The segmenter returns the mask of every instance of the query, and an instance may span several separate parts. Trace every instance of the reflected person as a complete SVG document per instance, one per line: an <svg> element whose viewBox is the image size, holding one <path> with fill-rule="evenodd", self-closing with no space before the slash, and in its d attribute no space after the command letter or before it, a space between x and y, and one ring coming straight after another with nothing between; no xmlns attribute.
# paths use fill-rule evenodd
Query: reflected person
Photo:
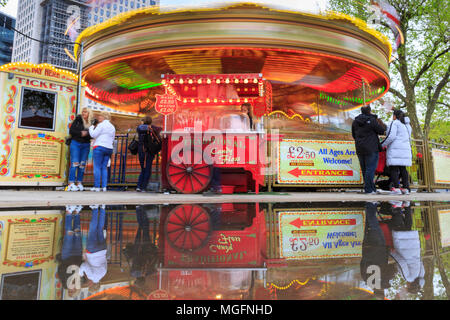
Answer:
<svg viewBox="0 0 450 320"><path fill-rule="evenodd" d="M80 211L82 210L82 206L66 206L65 218L64 235L61 251L62 252L55 257L58 263L57 273L63 288L68 290L69 297L77 296L81 288L81 284L71 277L75 271L76 273L82 263L82 238L81 234Z"/></svg>
<svg viewBox="0 0 450 320"><path fill-rule="evenodd" d="M138 228L136 232L134 243L128 243L124 249L124 254L130 264L130 275L136 279L136 285L142 285L145 281L146 277L156 272L156 265L158 258L158 250L150 236L150 226L149 219L147 215L147 210L157 206L136 206L136 217L138 225Z"/></svg>
<svg viewBox="0 0 450 320"><path fill-rule="evenodd" d="M383 227L377 217L377 202L366 202L365 207L365 224L364 237L362 245L362 258L360 264L360 270L362 279L373 289L376 296L380 298L384 298L384 289L390 288L390 280L392 280L395 274L395 265L388 263L389 259L389 249L382 228Z"/></svg>
<svg viewBox="0 0 450 320"><path fill-rule="evenodd" d="M412 230L412 211L409 201L390 201L392 208L392 218L390 226L392 234L393 248L391 252L391 256L397 263L402 275L407 282L407 290L411 293L418 293L424 284L424 279L425 271L423 263L421 259L421 248L419 234L418 230Z"/></svg>
<svg viewBox="0 0 450 320"><path fill-rule="evenodd" d="M83 262L80 267L80 276L87 276L89 291L94 292L98 290L100 286L100 280L106 275L107 269L107 250L106 239L105 220L106 216L105 205L91 205L92 215L89 228L85 252L83 256Z"/></svg>

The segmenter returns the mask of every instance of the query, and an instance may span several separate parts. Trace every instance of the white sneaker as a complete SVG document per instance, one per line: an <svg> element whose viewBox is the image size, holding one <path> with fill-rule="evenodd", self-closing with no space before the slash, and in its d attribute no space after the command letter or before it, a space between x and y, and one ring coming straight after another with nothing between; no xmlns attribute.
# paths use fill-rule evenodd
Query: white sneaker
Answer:
<svg viewBox="0 0 450 320"><path fill-rule="evenodd" d="M77 191L79 190L77 186L73 183L70 183L67 188L67 191Z"/></svg>
<svg viewBox="0 0 450 320"><path fill-rule="evenodd" d="M97 205L90 205L89 207L92 209L98 209L99 206Z"/></svg>
<svg viewBox="0 0 450 320"><path fill-rule="evenodd" d="M409 190L404 188L400 188L401 192L401 193L406 195L410 194Z"/></svg>
<svg viewBox="0 0 450 320"><path fill-rule="evenodd" d="M107 187L103 187L105 188L101 188L101 191L106 192L107 191Z"/></svg>
<svg viewBox="0 0 450 320"><path fill-rule="evenodd" d="M75 186L77 186L79 191L84 191L84 186L80 183Z"/></svg>
<svg viewBox="0 0 450 320"><path fill-rule="evenodd" d="M89 189L91 190L89 191L96 192L100 192L100 188L93 187Z"/></svg>
<svg viewBox="0 0 450 320"><path fill-rule="evenodd" d="M398 188L391 188L390 194L393 195L401 195L402 193L400 189Z"/></svg>

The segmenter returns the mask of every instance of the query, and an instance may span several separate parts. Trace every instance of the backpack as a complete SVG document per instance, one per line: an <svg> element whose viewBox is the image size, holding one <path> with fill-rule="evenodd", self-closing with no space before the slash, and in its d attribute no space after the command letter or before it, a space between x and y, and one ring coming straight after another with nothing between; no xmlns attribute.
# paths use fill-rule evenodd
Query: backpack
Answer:
<svg viewBox="0 0 450 320"><path fill-rule="evenodd" d="M155 132L153 128L149 127L148 133L146 135L144 139L144 146L147 151L148 152L153 155L155 155L161 151L162 145L161 139Z"/></svg>

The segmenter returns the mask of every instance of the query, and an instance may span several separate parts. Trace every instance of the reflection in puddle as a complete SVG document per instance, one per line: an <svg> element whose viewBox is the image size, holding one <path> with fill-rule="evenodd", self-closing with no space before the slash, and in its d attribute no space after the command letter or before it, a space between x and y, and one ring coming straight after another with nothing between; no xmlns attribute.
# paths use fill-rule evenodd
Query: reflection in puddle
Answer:
<svg viewBox="0 0 450 320"><path fill-rule="evenodd" d="M80 299L223 300L390 299L448 299L448 247L450 243L450 204L446 203L391 201L387 202L374 202L270 204L242 203L125 206L119 205L75 206L0 211L1 299L24 299L67 300Z"/></svg>

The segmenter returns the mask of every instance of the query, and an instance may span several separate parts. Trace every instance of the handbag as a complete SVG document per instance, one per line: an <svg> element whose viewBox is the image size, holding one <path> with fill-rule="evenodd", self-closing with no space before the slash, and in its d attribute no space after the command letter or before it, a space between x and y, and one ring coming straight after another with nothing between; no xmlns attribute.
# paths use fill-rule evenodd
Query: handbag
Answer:
<svg viewBox="0 0 450 320"><path fill-rule="evenodd" d="M381 151L379 151L379 156L377 166L375 172L377 174L381 174L385 173L387 156L386 154L386 150L381 149ZM379 147L381 147L382 143L388 138L392 127L392 121L389 128L388 134L383 141L379 143Z"/></svg>
<svg viewBox="0 0 450 320"><path fill-rule="evenodd" d="M72 136L68 135L70 136L65 137L65 144L68 146L70 146L72 140Z"/></svg>
<svg viewBox="0 0 450 320"><path fill-rule="evenodd" d="M149 131L149 134L147 134L147 138L146 149L150 154L155 155L160 151L162 147L162 143L161 140L156 134L153 129L152 127Z"/></svg>
<svg viewBox="0 0 450 320"><path fill-rule="evenodd" d="M135 138L134 136L133 139L128 146L128 149L132 155L136 155L138 152L138 147L139 143L138 142Z"/></svg>

